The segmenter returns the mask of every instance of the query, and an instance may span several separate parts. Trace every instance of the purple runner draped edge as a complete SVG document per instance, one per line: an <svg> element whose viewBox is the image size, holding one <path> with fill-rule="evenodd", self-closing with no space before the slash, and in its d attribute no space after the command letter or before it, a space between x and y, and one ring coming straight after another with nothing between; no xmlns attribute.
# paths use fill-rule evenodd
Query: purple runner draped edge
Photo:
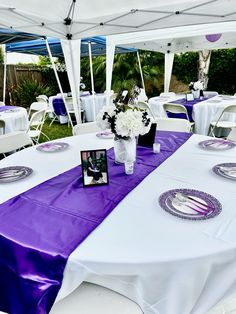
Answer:
<svg viewBox="0 0 236 314"><path fill-rule="evenodd" d="M198 99L190 100L192 101L187 101L186 98L182 98L174 101L169 102L175 104L180 104L184 106L187 110L189 118L191 122L195 122L194 121L192 117L193 106L198 103L206 100L212 97L212 96L210 97L203 97ZM177 118L186 119L186 115L181 113L179 114L168 113L168 117L173 118Z"/></svg>
<svg viewBox="0 0 236 314"><path fill-rule="evenodd" d="M54 111L57 116L66 116L67 114L64 102L62 97L57 97L59 98L54 98L52 102Z"/></svg>
<svg viewBox="0 0 236 314"><path fill-rule="evenodd" d="M0 205L0 246L1 250L0 259L0 310L13 314L44 314L49 312L54 302L62 283L64 269L69 256L73 251L106 217L127 194L132 190L149 174L176 151L179 147L187 141L192 134L188 133L158 131L156 140L162 145L160 154L154 154L150 148L137 146L137 161L135 165L135 173L127 179L127 175L124 174L124 165L115 165L113 149L108 150L109 185L83 188L81 166L73 168L11 199Z"/></svg>

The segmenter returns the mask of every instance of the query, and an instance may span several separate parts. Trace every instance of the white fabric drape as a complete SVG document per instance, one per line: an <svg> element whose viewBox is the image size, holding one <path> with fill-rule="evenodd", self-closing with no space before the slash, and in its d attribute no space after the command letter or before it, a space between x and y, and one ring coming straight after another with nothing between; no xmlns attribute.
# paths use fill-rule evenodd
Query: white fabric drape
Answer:
<svg viewBox="0 0 236 314"><path fill-rule="evenodd" d="M61 43L65 60L71 91L73 99L73 105L75 113L77 123L81 123L80 106L80 58L81 44L81 40L79 39L77 40L61 40Z"/></svg>
<svg viewBox="0 0 236 314"><path fill-rule="evenodd" d="M115 49L115 45L111 43L110 42L108 38L107 37L106 44L106 83L107 101L107 105L109 104L111 91L112 77L113 64L114 60Z"/></svg>
<svg viewBox="0 0 236 314"><path fill-rule="evenodd" d="M165 56L165 63L164 80L164 92L168 92L169 90L171 78L172 71L174 58L174 53L166 53Z"/></svg>

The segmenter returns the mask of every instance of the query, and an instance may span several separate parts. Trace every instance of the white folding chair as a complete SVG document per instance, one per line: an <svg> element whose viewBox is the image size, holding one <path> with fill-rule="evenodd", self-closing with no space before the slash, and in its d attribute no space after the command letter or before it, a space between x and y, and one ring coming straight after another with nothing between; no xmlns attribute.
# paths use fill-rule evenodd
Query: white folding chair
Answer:
<svg viewBox="0 0 236 314"><path fill-rule="evenodd" d="M0 107L5 106L5 103L1 101L0 102Z"/></svg>
<svg viewBox="0 0 236 314"><path fill-rule="evenodd" d="M116 292L106 288L90 283L84 282L72 293L64 299L55 304L51 309L50 314L79 314L77 313L86 314L144 314L140 308L136 303Z"/></svg>
<svg viewBox="0 0 236 314"><path fill-rule="evenodd" d="M168 116L168 112L171 113L175 114L179 114L181 113L185 115L187 120L189 121L191 125L192 130L193 130L194 124L194 122L190 122L190 118L189 117L187 110L184 105L171 103L165 103L167 104L163 104L163 108L166 113L167 118Z"/></svg>
<svg viewBox="0 0 236 314"><path fill-rule="evenodd" d="M235 128L236 126L236 122L233 122L228 119L226 120L221 120L222 116L226 113L236 114L236 105L230 105L226 107L225 107L221 114L220 114L218 119L216 121L212 121L210 124L210 130L209 135L211 136L215 136L214 132L216 128L220 128L227 129Z"/></svg>
<svg viewBox="0 0 236 314"><path fill-rule="evenodd" d="M33 144L31 139L29 135L27 133L19 131L15 132L9 133L8 134L0 135L0 154L3 154L5 158L7 156L4 154L8 153L13 152L20 149Z"/></svg>
<svg viewBox="0 0 236 314"><path fill-rule="evenodd" d="M73 124L72 119L75 114L75 112L73 104L73 98L71 97L65 97L65 105L68 116L68 127L70 124L73 129ZM84 113L84 111L82 108L80 111L81 116L85 117Z"/></svg>
<svg viewBox="0 0 236 314"><path fill-rule="evenodd" d="M147 110L148 113L155 119L154 113L152 111L148 103L143 101L138 101L138 102L135 106L141 109Z"/></svg>
<svg viewBox="0 0 236 314"><path fill-rule="evenodd" d="M42 128L44 123L46 112L46 110L40 110L42 111L37 111L32 114L29 123L29 127L27 133L31 138L35 144L38 144L39 139L41 134L42 134L49 140L50 140L48 136L42 132Z"/></svg>
<svg viewBox="0 0 236 314"><path fill-rule="evenodd" d="M96 121L92 122L90 122L78 124L73 127L72 132L72 133L74 136L77 135L91 133L100 131L99 127L97 125Z"/></svg>
<svg viewBox="0 0 236 314"><path fill-rule="evenodd" d="M159 130L164 131L168 131L185 132L191 132L191 125L189 121L185 119L171 118L156 118L155 121L157 125L156 129Z"/></svg>

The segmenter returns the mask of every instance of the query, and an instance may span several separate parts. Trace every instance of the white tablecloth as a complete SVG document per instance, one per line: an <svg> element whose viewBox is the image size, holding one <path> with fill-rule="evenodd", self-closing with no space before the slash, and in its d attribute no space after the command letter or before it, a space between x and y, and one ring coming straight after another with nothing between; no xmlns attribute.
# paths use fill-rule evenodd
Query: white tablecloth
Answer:
<svg viewBox="0 0 236 314"><path fill-rule="evenodd" d="M207 135L209 130L210 122L214 121L218 118L222 111L226 106L236 104L236 97L232 96L223 96L219 95L214 97L207 99L209 100L202 101L194 105L193 106L193 118L195 122L195 133L200 134ZM164 117L166 116L163 108L163 104L166 103L171 102L175 100L180 99L184 97L183 95L175 95L177 96L166 98L159 97L154 97L149 99L149 104L154 114L158 117ZM232 114L228 115L225 114L225 118L232 121L236 121L236 115Z"/></svg>
<svg viewBox="0 0 236 314"><path fill-rule="evenodd" d="M6 134L9 133L16 131L26 131L28 128L29 124L27 112L25 108L19 107L15 107L13 108L17 110L15 111L1 111L0 114L0 119L4 121L5 123L5 132Z"/></svg>
<svg viewBox="0 0 236 314"><path fill-rule="evenodd" d="M220 237L216 237L212 230L231 215L235 216L236 193L234 181L219 177L212 172L211 168L218 163L235 161L236 149L219 152L205 151L199 148L197 143L207 137L194 134L180 149L147 177L133 191L129 193L103 222L70 256L65 271L64 281L57 300L66 296L78 286L83 281L88 281L100 284L119 292L139 303L145 314L205 314L207 310L223 298L236 292L236 241L224 240ZM63 152L53 153L42 153L32 147L8 157L0 162L0 167L15 165L25 165L33 168L34 172L31 176L23 180L9 184L1 184L0 203L44 181L77 165L80 161L80 150L107 148L112 147L112 140L99 139L93 134L62 139L70 144L70 149ZM223 209L220 215L212 219L204 221L192 221L182 220L167 213L161 209L158 203L158 198L163 192L175 188L193 188L215 195L222 204Z"/></svg>
<svg viewBox="0 0 236 314"><path fill-rule="evenodd" d="M85 118L87 122L95 121L95 119L98 113L102 108L102 107L106 105L106 97L108 97L104 94L95 94L94 96L92 95L81 97L81 109L82 107L85 111ZM94 113L93 108L95 102L95 116ZM94 99L94 104L93 101L93 97Z"/></svg>

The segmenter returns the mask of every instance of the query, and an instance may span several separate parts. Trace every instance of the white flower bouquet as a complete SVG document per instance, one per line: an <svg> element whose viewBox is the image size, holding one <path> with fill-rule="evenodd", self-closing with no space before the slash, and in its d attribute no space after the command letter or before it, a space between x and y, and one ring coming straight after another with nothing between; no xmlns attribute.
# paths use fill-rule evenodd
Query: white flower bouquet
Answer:
<svg viewBox="0 0 236 314"><path fill-rule="evenodd" d="M202 81L198 81L196 82L191 82L189 85L189 89L194 91L203 90L204 86L204 85Z"/></svg>
<svg viewBox="0 0 236 314"><path fill-rule="evenodd" d="M151 119L148 114L147 110L140 109L134 106L124 105L110 105L108 106L104 106L97 116L97 124L102 130L111 129L112 133L114 133L116 138L121 139L128 140L133 138L139 135L143 135L149 132L151 125Z"/></svg>

